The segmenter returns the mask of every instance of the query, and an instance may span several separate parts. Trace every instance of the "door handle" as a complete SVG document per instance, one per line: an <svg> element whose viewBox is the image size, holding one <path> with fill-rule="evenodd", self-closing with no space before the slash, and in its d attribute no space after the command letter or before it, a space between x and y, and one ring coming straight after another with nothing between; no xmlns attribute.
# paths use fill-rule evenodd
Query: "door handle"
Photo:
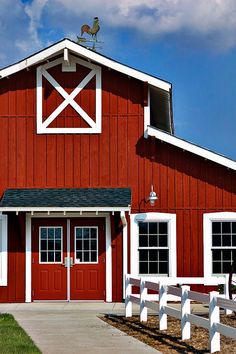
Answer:
<svg viewBox="0 0 236 354"><path fill-rule="evenodd" d="M65 257L64 260L64 265L63 263L64 267L68 268L66 267L73 267L74 264L73 257Z"/></svg>
<svg viewBox="0 0 236 354"><path fill-rule="evenodd" d="M73 257L70 257L70 267L73 267L74 263L73 261Z"/></svg>
<svg viewBox="0 0 236 354"><path fill-rule="evenodd" d="M64 267L66 267L67 269L68 265L68 257L65 257L64 260Z"/></svg>

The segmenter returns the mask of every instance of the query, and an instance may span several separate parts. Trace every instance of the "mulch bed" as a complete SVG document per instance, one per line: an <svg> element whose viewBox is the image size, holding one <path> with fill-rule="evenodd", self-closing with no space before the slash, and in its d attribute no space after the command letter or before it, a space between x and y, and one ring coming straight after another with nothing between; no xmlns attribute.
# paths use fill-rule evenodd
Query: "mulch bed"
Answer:
<svg viewBox="0 0 236 354"><path fill-rule="evenodd" d="M172 317L168 316L168 329L163 331L159 331L158 317L154 315L149 315L147 323L139 322L139 316L134 316L130 318L125 318L124 316L112 315L107 315L101 318L102 320L124 332L128 335L132 336L145 343L164 353L209 353L208 346L208 331L194 325L191 326L191 339L183 341L181 339L181 332L180 321ZM236 354L236 341L221 335L221 349L220 353L231 354ZM236 314L231 315L221 315L221 323L234 327L236 327Z"/></svg>

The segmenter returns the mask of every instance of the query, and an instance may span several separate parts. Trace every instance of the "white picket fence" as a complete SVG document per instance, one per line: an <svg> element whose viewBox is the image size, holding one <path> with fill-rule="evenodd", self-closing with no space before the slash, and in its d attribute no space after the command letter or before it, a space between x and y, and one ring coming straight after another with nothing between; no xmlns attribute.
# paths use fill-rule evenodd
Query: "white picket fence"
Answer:
<svg viewBox="0 0 236 354"><path fill-rule="evenodd" d="M163 278L150 281L150 279L132 277L129 273L126 277L126 286L125 313L126 317L132 317L132 303L140 305L140 321L147 322L147 309L155 310L159 317L159 330L167 330L167 315L177 318L181 321L181 332L183 340L191 338L191 323L209 330L209 349L211 353L215 352L220 350L220 334L221 334L236 340L236 328L231 327L220 323L220 308L225 310L236 311L236 301L220 297L218 292L213 291L208 294L191 291L189 285L184 285L180 287L176 287L168 284L200 284L200 283L199 278ZM191 300L203 303L209 305L209 318L205 318L197 315L191 314L190 304ZM180 310L167 305L167 298L168 294L174 295L178 297L181 303ZM216 284L216 280L212 279L205 279L201 284L210 285L216 285L221 284L228 279L223 278L217 278L220 283ZM148 294L148 290L152 290L158 293L158 302L150 299ZM132 286L140 287L140 294L132 294Z"/></svg>

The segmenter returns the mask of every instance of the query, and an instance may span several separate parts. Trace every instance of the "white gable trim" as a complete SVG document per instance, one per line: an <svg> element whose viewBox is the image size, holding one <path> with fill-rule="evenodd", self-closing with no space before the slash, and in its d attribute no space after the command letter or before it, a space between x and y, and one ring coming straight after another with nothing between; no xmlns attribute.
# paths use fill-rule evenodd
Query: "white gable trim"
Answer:
<svg viewBox="0 0 236 354"><path fill-rule="evenodd" d="M216 153L210 151L201 147L191 143L159 130L155 128L149 126L146 130L145 133L145 137L148 138L148 136L152 136L160 140L187 151L202 157L208 160L212 161L216 163L224 166L233 170L236 170L236 161L234 161Z"/></svg>
<svg viewBox="0 0 236 354"><path fill-rule="evenodd" d="M34 55L16 64L10 66L4 69L0 70L0 77L3 78L25 69L29 67L40 63L58 54L62 53L64 57L69 58L69 52L66 54L64 54L64 49L67 49L75 54L79 55L85 58L93 61L98 64L106 66L114 70L135 78L141 81L146 82L151 85L158 87L166 91L171 91L171 84L149 75L127 66L114 61L84 47L75 43L68 39L64 39L64 40Z"/></svg>
<svg viewBox="0 0 236 354"><path fill-rule="evenodd" d="M101 68L96 65L87 62L71 55L70 59L70 63L75 65L79 64L88 68L91 70L87 75L69 95L52 76L47 70L60 64L64 64L64 58L60 58L46 64L42 65L37 68L37 134L52 133L101 133ZM76 103L75 98L94 76L96 80L96 121L89 117L87 113ZM42 80L44 76L65 100L43 121L43 115ZM88 128L84 128L48 127L59 115L67 105L71 105L74 109L89 126Z"/></svg>

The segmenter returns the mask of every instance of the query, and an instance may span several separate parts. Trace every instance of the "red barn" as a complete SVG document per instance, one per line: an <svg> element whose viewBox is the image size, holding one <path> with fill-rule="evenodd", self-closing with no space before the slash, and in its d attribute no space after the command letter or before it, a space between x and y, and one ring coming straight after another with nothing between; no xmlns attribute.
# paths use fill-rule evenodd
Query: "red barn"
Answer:
<svg viewBox="0 0 236 354"><path fill-rule="evenodd" d="M236 189L235 178L236 162L176 137L173 130L171 84L160 79L121 64L65 39L20 62L0 70L0 207L0 302L29 302L37 300L90 300L121 301L124 293L124 276L128 271L135 275L166 276L215 276L228 272L229 266L236 257Z"/></svg>

